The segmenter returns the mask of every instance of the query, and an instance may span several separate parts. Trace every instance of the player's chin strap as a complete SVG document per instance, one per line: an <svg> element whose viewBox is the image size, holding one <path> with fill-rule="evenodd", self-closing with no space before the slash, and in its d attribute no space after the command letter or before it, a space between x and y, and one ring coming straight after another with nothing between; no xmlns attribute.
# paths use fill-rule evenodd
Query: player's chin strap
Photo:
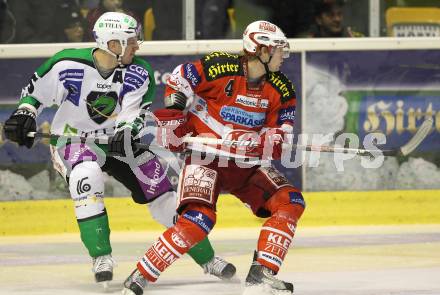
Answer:
<svg viewBox="0 0 440 295"><path fill-rule="evenodd" d="M121 44L122 51L120 55L113 53L110 49L109 51L108 47L105 49L101 47L101 49L102 49L111 55L116 58L119 65L119 66L123 66L122 61L122 56L124 55L126 48L127 47Z"/></svg>
<svg viewBox="0 0 440 295"><path fill-rule="evenodd" d="M270 72L269 68L268 64L269 64L273 56L269 53L270 57L268 61L267 62L263 62L261 58L260 59L260 55L257 56L258 60L262 63L265 69L266 74L265 74L268 79L269 77ZM269 51L269 48L268 49Z"/></svg>
<svg viewBox="0 0 440 295"><path fill-rule="evenodd" d="M268 61L267 62L263 62L261 58L259 57L261 56L257 56L258 60L262 63L265 69L266 75L268 78L270 71L268 65L270 62L272 58L272 55L270 55L270 57Z"/></svg>

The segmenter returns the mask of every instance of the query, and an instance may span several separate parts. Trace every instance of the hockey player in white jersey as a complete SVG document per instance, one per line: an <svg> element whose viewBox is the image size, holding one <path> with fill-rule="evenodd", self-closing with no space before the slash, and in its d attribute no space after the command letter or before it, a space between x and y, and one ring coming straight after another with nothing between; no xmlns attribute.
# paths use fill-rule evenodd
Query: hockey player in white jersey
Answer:
<svg viewBox="0 0 440 295"><path fill-rule="evenodd" d="M176 195L157 157L151 152L136 151L133 144L139 138L139 134L144 124L145 114L151 104L155 94L155 86L153 72L148 62L134 55L139 48L138 39L141 30L135 19L122 13L109 12L102 15L95 24L93 32L97 43L97 48L75 49L68 49L60 51L39 67L23 91L17 109L4 124L5 135L8 139L31 148L35 139L27 136L28 132L36 131L36 118L43 108L57 105L58 109L52 122L51 133L56 135L102 138L108 140L108 145L98 145L91 143L83 143L72 140L60 140L51 143L51 151L54 167L68 182L82 241L93 260L93 270L96 281L106 284L113 278L114 261L111 255L110 232L108 218L104 202L104 184L103 171L107 172L131 191L133 200L140 204L148 204L153 217L166 227L172 226L175 214ZM208 240L206 239L193 248L189 254L205 271L222 279L230 279L235 273L235 266L216 256ZM134 153L134 163L120 160L127 156Z"/></svg>

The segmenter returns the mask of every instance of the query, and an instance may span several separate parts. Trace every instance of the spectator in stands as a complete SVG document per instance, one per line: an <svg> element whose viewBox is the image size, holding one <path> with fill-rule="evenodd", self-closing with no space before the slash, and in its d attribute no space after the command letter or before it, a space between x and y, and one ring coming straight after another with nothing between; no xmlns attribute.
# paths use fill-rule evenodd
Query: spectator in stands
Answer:
<svg viewBox="0 0 440 295"><path fill-rule="evenodd" d="M124 13L133 17L140 23L140 18L131 11L126 8L123 0L100 0L99 5L95 8L90 10L87 15L87 30L88 32L85 38L89 41L93 41L95 40L92 33L94 25L96 21L103 13L108 12L120 12Z"/></svg>
<svg viewBox="0 0 440 295"><path fill-rule="evenodd" d="M15 0L7 2L12 13L15 17L16 23L16 35L14 43L50 43L56 41L56 35L53 30L53 18L56 13L57 5L59 1L57 0L46 0L42 1L26 0Z"/></svg>
<svg viewBox="0 0 440 295"><path fill-rule="evenodd" d="M343 19L343 12L342 10L344 3L342 0L320 0L316 3L314 12L315 18L315 22L308 33L307 37L317 38L320 37L362 37L365 36L361 33L353 31L350 27L344 26Z"/></svg>
<svg viewBox="0 0 440 295"><path fill-rule="evenodd" d="M77 0L59 0L59 4L57 8L57 12L55 16L55 26L58 30L57 38L57 42L83 42L85 33L85 20L81 12L81 6Z"/></svg>
<svg viewBox="0 0 440 295"><path fill-rule="evenodd" d="M81 15L80 11L71 11L67 19L66 25L63 29L63 34L64 40L61 40L61 42L83 42L85 33L84 26L85 28L85 22Z"/></svg>

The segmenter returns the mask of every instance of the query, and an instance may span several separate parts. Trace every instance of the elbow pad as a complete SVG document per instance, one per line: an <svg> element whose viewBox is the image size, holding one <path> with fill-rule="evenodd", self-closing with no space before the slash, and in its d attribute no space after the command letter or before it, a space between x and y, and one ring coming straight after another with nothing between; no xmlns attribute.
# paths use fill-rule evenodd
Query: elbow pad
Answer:
<svg viewBox="0 0 440 295"><path fill-rule="evenodd" d="M169 95L164 98L164 103L166 108L169 109L174 109L183 111L186 107L187 97L181 92L177 92Z"/></svg>

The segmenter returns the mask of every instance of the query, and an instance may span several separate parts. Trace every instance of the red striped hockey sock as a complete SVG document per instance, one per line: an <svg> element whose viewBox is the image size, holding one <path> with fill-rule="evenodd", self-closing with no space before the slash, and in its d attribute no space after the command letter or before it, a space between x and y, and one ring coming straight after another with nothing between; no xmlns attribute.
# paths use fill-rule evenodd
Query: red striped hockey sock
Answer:
<svg viewBox="0 0 440 295"><path fill-rule="evenodd" d="M183 237L175 230L175 227L171 227L164 232L159 238L147 251L137 264L137 267L146 279L152 282L156 281L161 273L176 260L188 251L190 247L185 241Z"/></svg>

